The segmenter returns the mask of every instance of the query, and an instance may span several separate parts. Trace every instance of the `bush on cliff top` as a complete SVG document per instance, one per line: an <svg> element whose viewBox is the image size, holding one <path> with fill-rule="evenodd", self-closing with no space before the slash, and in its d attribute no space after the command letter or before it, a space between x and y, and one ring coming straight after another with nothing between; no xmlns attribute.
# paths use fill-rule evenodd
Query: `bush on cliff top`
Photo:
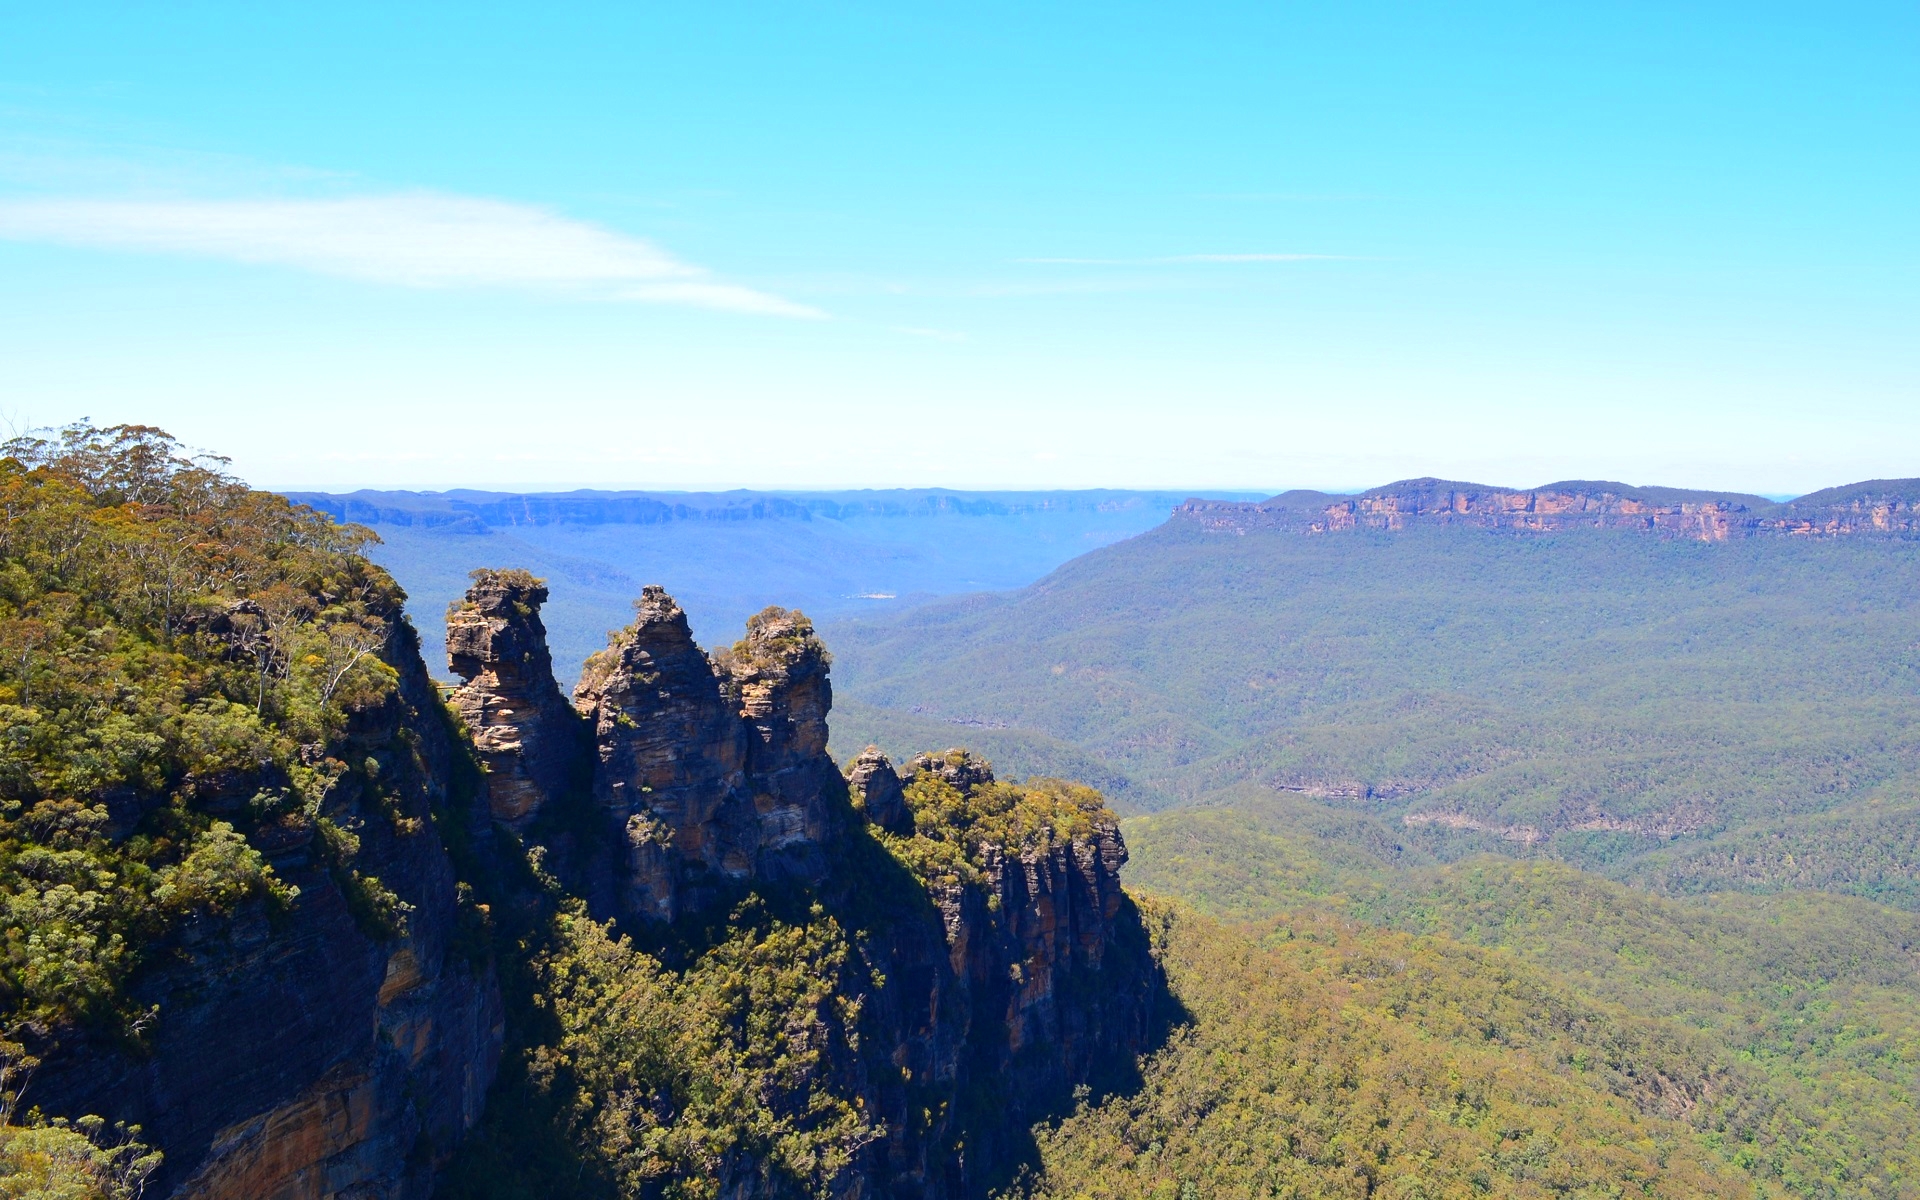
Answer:
<svg viewBox="0 0 1920 1200"><path fill-rule="evenodd" d="M26 1079L39 1064L17 1043L0 1040L0 1200L138 1200L149 1176L157 1169L163 1156L138 1141L141 1128L116 1125L110 1128L102 1118L91 1116L75 1121L43 1119L38 1112L18 1113L17 1108Z"/></svg>
<svg viewBox="0 0 1920 1200"><path fill-rule="evenodd" d="M951 750L938 755L921 755L913 761L930 765L911 774L903 791L913 818L913 833L903 836L874 831L892 855L925 884L979 883L990 856L1018 857L1030 853L1047 853L1055 847L1092 834L1101 826L1115 827L1117 820L1097 790L1064 780L1036 777L1018 785L993 779L990 764L963 751Z"/></svg>

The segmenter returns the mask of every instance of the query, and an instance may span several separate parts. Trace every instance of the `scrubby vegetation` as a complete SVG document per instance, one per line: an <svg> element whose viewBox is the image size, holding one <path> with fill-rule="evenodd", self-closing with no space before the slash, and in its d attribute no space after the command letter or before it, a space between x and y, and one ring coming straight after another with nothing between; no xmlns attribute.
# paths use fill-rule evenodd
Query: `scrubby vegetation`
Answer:
<svg viewBox="0 0 1920 1200"><path fill-rule="evenodd" d="M17 1043L0 1040L0 1198L7 1200L138 1200L162 1156L139 1142L140 1127L110 1126L101 1118L92 1115L75 1121L44 1117L36 1111L20 1112L21 1099L32 1072L40 1064Z"/></svg>
<svg viewBox="0 0 1920 1200"><path fill-rule="evenodd" d="M526 982L539 990L528 996L524 1039L482 1135L456 1165L443 1191L451 1197L604 1196L713 1200L723 1183L751 1181L769 1194L824 1195L858 1149L876 1135L864 1113L820 1068L830 1047L857 1042L861 995L844 930L817 907L796 924L778 920L751 897L732 912L721 935L676 970L585 915L573 901L538 932Z"/></svg>
<svg viewBox="0 0 1920 1200"><path fill-rule="evenodd" d="M954 778L943 777L938 769L921 769L903 789L914 822L911 835L900 836L874 831L893 855L927 886L980 883L989 855L1000 858L1043 852L1093 832L1098 821L1113 821L1103 796L1094 789L1062 780L1036 777L1020 785L991 778L991 765L963 750L950 750L938 755L923 755L916 761L945 766Z"/></svg>
<svg viewBox="0 0 1920 1200"><path fill-rule="evenodd" d="M733 907L629 934L593 920L534 859L531 877L491 885L539 888L546 901L496 929L518 1034L482 1128L456 1160L441 1190L446 1200L515 1200L561 1196L712 1200L721 1188L751 1181L756 1194L821 1197L841 1194L853 1155L888 1131L863 1098L864 1082L880 1076L917 1097L912 1119L931 1124L951 1110L955 1148L965 1144L970 1120L1001 1122L1008 1102L994 1080L976 1081L981 1097L955 1095L950 1080L910 1080L890 1061L862 1061L858 1049L880 1032L864 1021L868 999L889 984L872 957L900 923L919 923L937 943L942 933L927 892L978 886L990 855L1044 849L1115 820L1096 791L1058 781L994 782L985 762L956 751L933 757L962 768L953 781L925 771L906 789L917 827L909 837L851 828L834 845L833 884L816 896L777 885L745 892Z"/></svg>
<svg viewBox="0 0 1920 1200"><path fill-rule="evenodd" d="M1386 934L1320 914L1304 913L1237 932L1183 909L1159 907L1155 912L1156 942L1192 1021L1147 1062L1141 1089L1082 1108L1041 1136L1041 1168L1022 1189L1031 1197L1141 1198L1282 1197L1745 1197L1756 1192L1752 1178L1717 1154L1679 1117L1715 1083L1711 1064L1686 1036L1611 1007L1578 1000L1512 962L1441 939Z"/></svg>
<svg viewBox="0 0 1920 1200"><path fill-rule="evenodd" d="M403 597L389 577L358 554L370 535L248 488L225 473L223 460L189 454L159 429L81 426L11 440L0 451L0 1035L51 1045L76 1027L138 1053L158 1011L133 1000L132 982L189 927L215 928L250 906L279 921L297 896L247 837L263 829L310 840L370 929L395 933L405 908L377 879L356 869L357 836L320 816L320 799L346 766L319 753L345 729L351 712L384 699L397 678L383 657ZM100 1118L48 1119L21 1105L33 1063L18 1041L0 1043L0 1196L133 1200L161 1158L138 1142L138 1129L109 1128Z"/></svg>

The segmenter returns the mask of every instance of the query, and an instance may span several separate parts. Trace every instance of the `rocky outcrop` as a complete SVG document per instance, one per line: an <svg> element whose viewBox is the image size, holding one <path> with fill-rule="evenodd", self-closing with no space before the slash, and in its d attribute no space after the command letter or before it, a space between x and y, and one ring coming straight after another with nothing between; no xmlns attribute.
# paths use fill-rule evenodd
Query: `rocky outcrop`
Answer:
<svg viewBox="0 0 1920 1200"><path fill-rule="evenodd" d="M594 810L608 854L602 881L579 881L591 905L644 936L762 886L811 897L854 935L865 978L885 985L847 983L862 1012L858 1043L832 1044L818 1071L844 1094L853 1094L879 1134L840 1175L835 1194L957 1200L1007 1184L1033 1121L1064 1111L1076 1086L1109 1082L1147 1048L1161 977L1117 875L1127 856L1115 821L1090 790L1069 836L1038 830L1032 842L978 847L976 864L962 875L922 881L863 829L863 819L900 838L917 833L910 789L923 776L990 805L998 786L988 763L960 749L914 757L903 776L877 747L863 751L843 778L826 753L830 659L804 616L776 608L752 617L742 641L709 655L696 646L685 614L664 590L649 586L636 605L636 620L589 662L573 698L592 734ZM751 1200L765 1180L725 1175L721 1194Z"/></svg>
<svg viewBox="0 0 1920 1200"><path fill-rule="evenodd" d="M1025 1086L1038 1089L1083 1081L1072 1076L1089 1065L1080 1047L1086 1041L1113 1041L1123 1048L1145 1032L1129 1026L1144 1015L1137 1004L1138 988L1084 986L1101 976L1126 899L1118 875L1128 856L1115 818L1102 809L1089 831L1064 838L1048 838L1036 847L984 846L983 881L975 888L947 888L934 896L948 934L951 966L976 990L992 996L1006 1038L1007 1068L1013 1071L1025 1046L1051 1044L1063 1051L1050 1065L1057 1078L1027 1078ZM933 774L965 794L996 783L990 764L966 751L955 749L912 758L905 781L908 786L923 773ZM1081 1001L1104 994L1119 997L1128 1011L1116 1021L1086 1003L1064 1004L1063 997Z"/></svg>
<svg viewBox="0 0 1920 1200"><path fill-rule="evenodd" d="M826 753L826 713L831 701L826 654L803 616L772 608L753 618L744 641L711 658L694 643L684 612L660 587L647 587L637 605L637 620L588 662L574 696L575 707L588 721L594 741L593 795L619 853L612 892L616 913L670 921L758 878L818 881L826 867L820 850L828 835L834 800L844 796L844 784Z"/></svg>
<svg viewBox="0 0 1920 1200"><path fill-rule="evenodd" d="M849 792L857 808L870 822L891 833L904 835L912 832L913 824L912 815L906 803L901 780L890 759L877 746L869 745L850 764L847 773Z"/></svg>
<svg viewBox="0 0 1920 1200"><path fill-rule="evenodd" d="M662 589L646 589L633 623L590 663L570 707L558 712L538 614L545 588L520 572L483 572L449 618L453 662L466 681L451 697L485 768L470 796L462 790L464 746L444 720L411 629L394 614L386 656L399 687L307 757L328 785L318 809L267 822L248 836L299 894L289 915L257 905L229 922L190 927L138 984L138 997L160 1011L141 1052L103 1042L48 1055L32 1098L48 1110L139 1123L167 1157L152 1194L210 1200L426 1200L440 1168L479 1118L502 1052L505 1017L481 911L456 877L450 845L520 928L531 928L559 885L639 934L698 938L702 923L750 888L840 924L855 958L833 1001L859 1013L859 1036L830 1044L813 1071L856 1105L874 1132L830 1185L835 1196L962 1200L1005 1186L1028 1150L1031 1123L1065 1112L1078 1085L1107 1086L1148 1048L1160 976L1117 874L1127 855L1112 817L1089 790L1058 829L1022 827L997 844L969 842L964 872L923 877L865 822L930 848L912 808L922 779L987 808L1010 795L985 762L960 750L914 757L903 776L877 748L861 754L844 778L826 753L830 658L802 614L766 609L734 646L708 654L695 645L684 613ZM719 1182L733 1200L772 1197L766 1175L745 1165ZM507 882L489 862L545 865L538 882ZM371 881L393 893L383 918ZM516 836L470 839L489 825Z"/></svg>
<svg viewBox="0 0 1920 1200"><path fill-rule="evenodd" d="M450 667L464 682L447 697L469 730L485 771L485 800L491 818L521 832L544 807L564 793L581 752L581 723L556 684L539 610L549 594L542 583L523 570L479 570L462 601L447 613L447 643Z"/></svg>
<svg viewBox="0 0 1920 1200"><path fill-rule="evenodd" d="M963 794L969 793L977 787L995 782L990 763L966 750L955 747L939 753L925 752L914 756L909 762L904 781L909 782L922 774L939 779Z"/></svg>
<svg viewBox="0 0 1920 1200"><path fill-rule="evenodd" d="M280 876L300 890L289 912L274 915L258 902L227 922L190 923L136 984L136 998L155 1013L142 1048L76 1034L46 1053L30 1101L52 1113L92 1113L143 1126L143 1139L166 1154L148 1194L211 1200L425 1200L434 1174L479 1115L499 1057L504 1027L500 996L492 965L462 946L463 909L452 864L432 822L432 809L447 806L455 752L411 629L395 613L385 656L400 684L378 707L356 713L346 732L312 754L311 767L331 781L316 814L359 842L349 865L321 844L314 821L296 812L250 835ZM363 887L375 878L401 902L401 929L379 928L366 917ZM235 810L243 812L249 787L236 789Z"/></svg>
<svg viewBox="0 0 1920 1200"><path fill-rule="evenodd" d="M1118 1086L1151 1042L1162 983L1141 924L1118 879L1127 854L1114 817L1101 806L1085 831L1064 837L1041 836L1033 845L983 845L978 879L948 879L928 887L934 921L919 927L900 922L883 945L882 971L897 981L874 999L910 1009L903 1022L897 1009L885 1007L876 1037L915 1078L938 1080L951 1105L930 1130L914 1132L912 1107L882 1093L870 1101L894 1129L904 1119L906 1136L895 1135L886 1151L891 1173L875 1168L871 1177L896 1196L959 1198L1004 1186L1009 1171L1021 1161L1028 1126L1068 1108L1074 1088ZM962 750L915 756L904 778L907 789L925 772L966 794L996 785L989 763Z"/></svg>
<svg viewBox="0 0 1920 1200"><path fill-rule="evenodd" d="M1634 530L1671 537L1710 541L1759 536L1920 536L1920 480L1872 481L1777 503L1760 496L1639 487L1609 482L1567 481L1525 491L1425 478L1400 482L1352 496L1293 491L1256 504L1192 499L1175 509L1175 518L1211 532L1243 534L1260 528L1316 535L1362 529L1396 531L1419 526L1452 525L1524 532L1549 532L1585 528Z"/></svg>

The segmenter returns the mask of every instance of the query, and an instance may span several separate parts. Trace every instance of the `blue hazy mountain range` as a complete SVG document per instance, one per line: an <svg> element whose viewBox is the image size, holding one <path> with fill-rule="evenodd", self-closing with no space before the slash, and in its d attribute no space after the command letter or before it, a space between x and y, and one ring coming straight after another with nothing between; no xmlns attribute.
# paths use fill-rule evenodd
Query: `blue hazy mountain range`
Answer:
<svg viewBox="0 0 1920 1200"><path fill-rule="evenodd" d="M710 493L587 490L558 493L361 491L345 494L294 492L291 499L376 531L382 541L370 553L404 585L431 670L446 672L440 613L465 590L469 571L479 567L522 567L548 580L552 596L544 612L558 678L570 684L585 657L605 644L606 633L631 621L631 603L644 584L663 584L682 603L704 644L736 639L747 616L771 603L800 609L819 620L876 615L941 596L1024 587L1076 556L1154 528L1188 496L1255 500L1261 493L1100 490L989 493L915 489L830 492L733 491Z"/></svg>

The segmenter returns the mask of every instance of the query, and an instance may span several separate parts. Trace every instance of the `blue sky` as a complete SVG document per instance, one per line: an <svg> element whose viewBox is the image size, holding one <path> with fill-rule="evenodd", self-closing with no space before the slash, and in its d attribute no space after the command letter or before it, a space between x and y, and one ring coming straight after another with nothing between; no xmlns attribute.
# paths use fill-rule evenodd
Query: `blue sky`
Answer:
<svg viewBox="0 0 1920 1200"><path fill-rule="evenodd" d="M1577 476L1790 493L1862 478L1920 474L1920 13L1913 4L1263 5L36 5L0 3L0 411L16 423L145 420L230 456L263 486L1046 486L1346 487L1426 473L1519 485Z"/></svg>

